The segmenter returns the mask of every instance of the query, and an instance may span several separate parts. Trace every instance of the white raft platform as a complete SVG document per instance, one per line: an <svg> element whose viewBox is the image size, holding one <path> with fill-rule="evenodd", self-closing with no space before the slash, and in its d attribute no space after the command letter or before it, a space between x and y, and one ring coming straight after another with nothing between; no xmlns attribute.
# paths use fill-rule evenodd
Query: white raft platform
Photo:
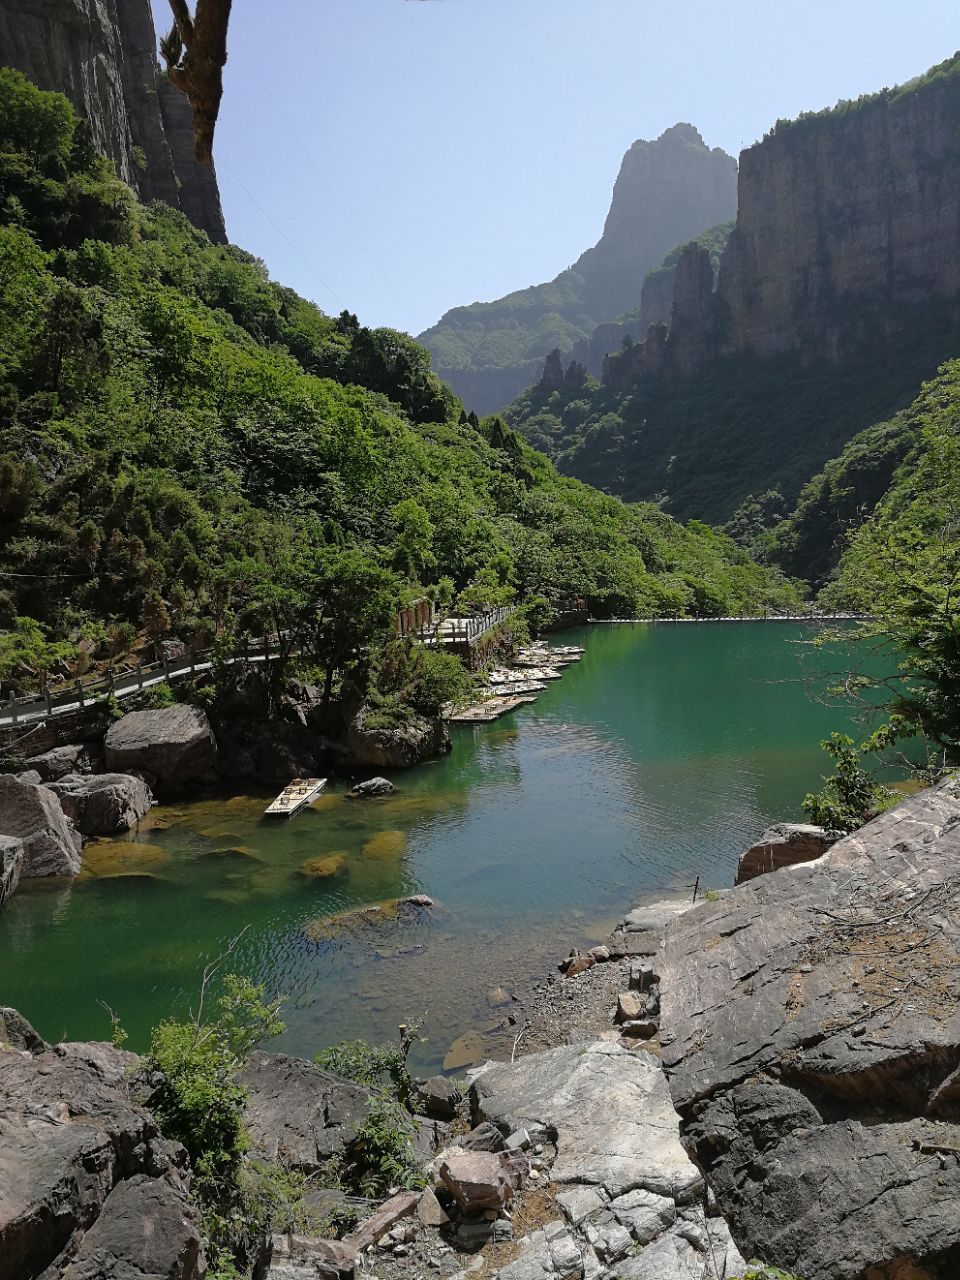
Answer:
<svg viewBox="0 0 960 1280"><path fill-rule="evenodd" d="M265 816L292 816L299 812L322 792L328 780L314 778L302 779L298 778L293 780L265 810Z"/></svg>

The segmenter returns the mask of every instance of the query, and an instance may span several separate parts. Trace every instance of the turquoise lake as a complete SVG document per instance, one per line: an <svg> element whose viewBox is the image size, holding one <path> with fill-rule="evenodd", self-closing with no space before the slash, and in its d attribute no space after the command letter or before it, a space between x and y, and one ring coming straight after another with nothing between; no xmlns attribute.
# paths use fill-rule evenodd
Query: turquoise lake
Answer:
<svg viewBox="0 0 960 1280"><path fill-rule="evenodd" d="M417 1066L436 1066L457 1035L496 1023L485 993L499 984L515 990L546 973L571 946L599 942L624 910L650 894L730 885L739 853L770 821L802 818L801 800L828 769L818 741L832 730L850 726L849 713L812 697L838 659L808 645L815 629L801 624L603 624L563 634L557 642L584 644L586 656L528 706L492 725L454 727L451 754L391 778L401 790L388 800L355 801L344 797L350 780L336 779L317 805L291 820L265 820L268 791L222 793L189 803L158 806L129 840L93 842L84 850L88 871L75 882L23 884L0 916L0 1000L20 1008L47 1038L104 1038L110 1027L100 999L113 1007L138 1050L159 1018L188 1011L204 965L242 931L231 965L287 995L286 1030L276 1046L305 1056L338 1039L393 1039L398 1024L426 1014L427 1043L417 1047ZM435 899L435 910L393 920L391 907L366 924L341 912L415 893ZM316 859L324 876L305 875L302 866Z"/></svg>

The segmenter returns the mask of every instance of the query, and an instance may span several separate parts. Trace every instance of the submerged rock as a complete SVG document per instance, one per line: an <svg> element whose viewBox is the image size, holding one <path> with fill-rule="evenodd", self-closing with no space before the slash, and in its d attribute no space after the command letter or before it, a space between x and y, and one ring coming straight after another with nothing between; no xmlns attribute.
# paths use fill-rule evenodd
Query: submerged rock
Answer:
<svg viewBox="0 0 960 1280"><path fill-rule="evenodd" d="M379 776L357 784L347 792L348 796L355 798L363 798L387 796L395 793L397 789L388 779Z"/></svg>
<svg viewBox="0 0 960 1280"><path fill-rule="evenodd" d="M299 874L304 877L312 879L325 879L335 877L346 870L348 861L346 853L336 853L322 857L307 860L299 867Z"/></svg>
<svg viewBox="0 0 960 1280"><path fill-rule="evenodd" d="M20 782L11 775L0 775L0 834L18 838L22 846L21 877L74 876L80 871L82 839L65 814L57 796L44 785Z"/></svg>
<svg viewBox="0 0 960 1280"><path fill-rule="evenodd" d="M50 784L50 788L59 798L64 811L84 835L105 835L132 829L153 805L152 793L143 778L121 773L107 773L98 775L69 774Z"/></svg>
<svg viewBox="0 0 960 1280"><path fill-rule="evenodd" d="M140 771L153 776L161 786L170 787L213 779L217 753L216 744L208 718L200 708L179 704L168 708L128 713L109 727L104 740L106 766L120 772Z"/></svg>
<svg viewBox="0 0 960 1280"><path fill-rule="evenodd" d="M761 876L669 925L658 965L661 981L663 1059L683 1130L744 1253L772 1259L810 1280L859 1280L905 1275L942 1280L960 1275L960 1032L960 915L960 782L953 780L910 798L837 844L817 862L794 867L789 874Z"/></svg>
<svg viewBox="0 0 960 1280"><path fill-rule="evenodd" d="M809 824L782 823L769 827L757 842L740 855L735 883L740 884L761 875L787 867L811 861L821 857L834 842L836 837L821 827Z"/></svg>

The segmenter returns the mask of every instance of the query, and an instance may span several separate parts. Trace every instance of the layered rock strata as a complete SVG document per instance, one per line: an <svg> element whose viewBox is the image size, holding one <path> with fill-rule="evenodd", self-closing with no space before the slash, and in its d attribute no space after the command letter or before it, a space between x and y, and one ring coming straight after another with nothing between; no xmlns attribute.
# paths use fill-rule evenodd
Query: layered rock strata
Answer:
<svg viewBox="0 0 960 1280"><path fill-rule="evenodd" d="M760 877L668 925L660 958L663 1059L686 1145L708 1178L742 1253L769 1258L811 1280L946 1280L960 1273L960 987L960 783L954 780L909 799L836 845L821 859Z"/></svg>

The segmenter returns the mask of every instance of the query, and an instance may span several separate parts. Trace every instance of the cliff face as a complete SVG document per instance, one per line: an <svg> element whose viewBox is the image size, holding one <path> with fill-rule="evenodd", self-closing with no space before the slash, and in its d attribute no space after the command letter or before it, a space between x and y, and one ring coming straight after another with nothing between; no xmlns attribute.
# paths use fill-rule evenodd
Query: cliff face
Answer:
<svg viewBox="0 0 960 1280"><path fill-rule="evenodd" d="M960 55L905 87L776 127L769 136L741 154L737 222L720 262L716 288L708 306L697 286L675 290L667 357L684 374L716 356L733 354L765 357L797 352L805 358L840 362L866 341L891 340L911 330L916 309L938 304L948 319L960 314L960 60ZM638 372L654 366L640 351L631 361Z"/></svg>
<svg viewBox="0 0 960 1280"><path fill-rule="evenodd" d="M515 292L500 300L453 309L418 339L432 352L434 368L470 406L483 413L499 409L535 379L545 354L555 346L571 352L599 371L607 339L618 345L625 331L639 337L638 324L594 334L598 327L639 306L644 279L677 244L733 217L736 209L736 162L720 149L709 149L694 126L678 123L654 141L636 141L624 157L601 240L551 282Z"/></svg>
<svg viewBox="0 0 960 1280"><path fill-rule="evenodd" d="M149 0L0 0L0 63L18 69L41 88L62 92L89 121L96 145L114 164L118 173L145 201L159 199L180 210L216 242L227 241L215 170L198 164L194 158L190 109L185 97L171 86L157 63L157 43Z"/></svg>

